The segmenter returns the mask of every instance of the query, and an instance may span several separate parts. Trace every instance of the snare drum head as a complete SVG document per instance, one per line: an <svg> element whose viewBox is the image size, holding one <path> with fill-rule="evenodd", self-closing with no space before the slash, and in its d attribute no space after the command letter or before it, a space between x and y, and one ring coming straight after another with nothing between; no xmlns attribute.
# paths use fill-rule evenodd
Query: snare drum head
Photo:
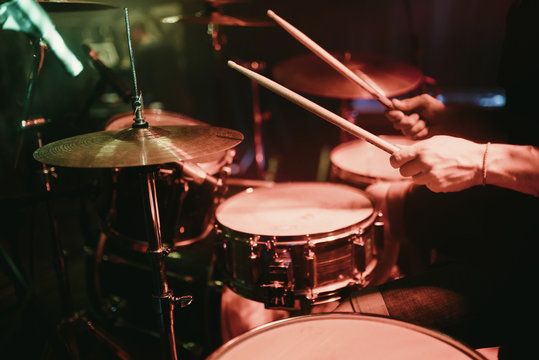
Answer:
<svg viewBox="0 0 539 360"><path fill-rule="evenodd" d="M349 227L359 223L373 215L373 207L372 200L364 192L346 185L327 183L315 183L301 182L277 184L273 187L250 189L235 195L223 202L216 210L216 220L227 228L244 233L266 236L297 236L327 233Z"/></svg>
<svg viewBox="0 0 539 360"><path fill-rule="evenodd" d="M212 354L207 360L231 360L255 358L259 360L289 359L300 360L326 359L405 360L463 360L468 359L485 360L477 352L442 334L417 326L391 319L353 314L334 313L332 314L301 316L273 322L250 331L228 342Z"/></svg>
<svg viewBox="0 0 539 360"><path fill-rule="evenodd" d="M392 167L389 162L390 155L387 153L364 140L354 140L337 146L331 151L330 158L331 163L341 171L340 177L344 180L348 180L347 176L359 175L378 180L389 181L397 181L407 179L400 175L399 170ZM402 136L396 136L382 135L380 137L395 145L410 145L416 142Z"/></svg>

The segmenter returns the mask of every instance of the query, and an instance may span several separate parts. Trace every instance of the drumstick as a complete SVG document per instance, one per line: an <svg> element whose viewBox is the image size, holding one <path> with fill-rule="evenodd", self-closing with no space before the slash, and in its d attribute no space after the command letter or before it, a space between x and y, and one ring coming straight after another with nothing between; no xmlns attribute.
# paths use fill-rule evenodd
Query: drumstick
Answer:
<svg viewBox="0 0 539 360"><path fill-rule="evenodd" d="M283 28L304 45L336 70L349 79L354 82L368 92L383 105L390 109L393 108L392 102L388 99L381 89L365 74L357 70L355 70L365 77L363 79L356 74L312 40L289 23L277 15L271 10L267 10L267 15L278 23Z"/></svg>
<svg viewBox="0 0 539 360"><path fill-rule="evenodd" d="M233 68L261 85L291 101L337 126L355 136L363 139L377 147L391 154L400 149L396 145L392 144L352 123L294 92L279 84L257 73L239 65L234 62L229 60L227 63L229 67Z"/></svg>

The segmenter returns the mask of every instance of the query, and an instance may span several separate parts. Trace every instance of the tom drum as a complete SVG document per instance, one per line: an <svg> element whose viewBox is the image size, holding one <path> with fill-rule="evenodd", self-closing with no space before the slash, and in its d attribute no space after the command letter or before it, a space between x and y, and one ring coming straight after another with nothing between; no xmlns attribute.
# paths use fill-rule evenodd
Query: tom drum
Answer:
<svg viewBox="0 0 539 360"><path fill-rule="evenodd" d="M156 182L156 188L159 205L160 219L163 242L170 246L188 244L208 235L213 229L215 208L218 202L215 194L203 188L191 185L182 178L181 167L173 163L160 166ZM141 250L144 250L144 216L137 170L132 168L113 169L110 197L109 212L108 216L112 232L121 237L134 247L142 246ZM184 115L159 110L150 109L144 110L143 114L150 126L179 126L208 125ZM230 165L234 155L234 151L224 151L207 158L196 164L209 174L219 177L226 166ZM133 123L133 116L131 112L115 115L106 124L105 130L117 130L127 128Z"/></svg>
<svg viewBox="0 0 539 360"><path fill-rule="evenodd" d="M301 316L278 321L261 326L231 340L215 351L207 360L230 360L254 358L261 360L288 359L303 360L321 359L412 360L467 360L471 359L486 360L482 355L451 338L439 333L414 325L392 319L354 314L332 313L328 314Z"/></svg>
<svg viewBox="0 0 539 360"><path fill-rule="evenodd" d="M339 145L332 150L330 154L331 170L330 177L334 180L357 186L363 189L372 184L379 181L407 181L407 179L401 176L398 170L391 167L389 160L390 155L371 144L363 140L353 140ZM398 145L411 145L416 141L400 136L395 136L383 135L379 136L391 143Z"/></svg>

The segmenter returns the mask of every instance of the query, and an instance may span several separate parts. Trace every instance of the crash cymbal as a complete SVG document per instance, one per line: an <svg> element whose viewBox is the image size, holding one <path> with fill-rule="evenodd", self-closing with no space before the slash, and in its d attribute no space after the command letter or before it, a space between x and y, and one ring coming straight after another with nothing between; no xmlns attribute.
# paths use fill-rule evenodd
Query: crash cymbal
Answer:
<svg viewBox="0 0 539 360"><path fill-rule="evenodd" d="M104 168L127 167L161 164L186 160L201 159L215 153L234 147L243 140L243 135L237 131L224 128L208 126L171 126L153 127L144 128L129 128L117 131L113 130L90 133L63 139L46 145L35 151L33 155L36 160L46 164L67 167L94 168Z"/></svg>
<svg viewBox="0 0 539 360"><path fill-rule="evenodd" d="M164 23L186 23L229 26L246 27L258 27L275 26L274 22L263 20L250 18L229 16L216 12L212 12L208 14L187 16L182 15L165 17L161 21Z"/></svg>
<svg viewBox="0 0 539 360"><path fill-rule="evenodd" d="M309 54L285 60L274 67L273 74L274 80L294 90L308 94L317 96L344 99L372 99L371 94L338 72L314 54ZM331 54L354 72L366 74L384 92L387 97L402 95L415 89L420 85L423 79L422 72L415 67L391 58L378 55L344 52Z"/></svg>
<svg viewBox="0 0 539 360"><path fill-rule="evenodd" d="M103 10L116 8L116 6L103 3L96 2L76 1L63 1L59 0L55 1L43 0L38 0L39 4L42 6L45 11L52 12L59 12L80 11L84 11Z"/></svg>

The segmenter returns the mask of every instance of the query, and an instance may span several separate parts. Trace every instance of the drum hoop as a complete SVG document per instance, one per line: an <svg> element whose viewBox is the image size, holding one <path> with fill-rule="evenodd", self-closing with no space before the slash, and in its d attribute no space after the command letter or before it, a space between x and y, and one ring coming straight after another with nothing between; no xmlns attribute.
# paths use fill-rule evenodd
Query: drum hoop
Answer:
<svg viewBox="0 0 539 360"><path fill-rule="evenodd" d="M224 237L249 244L250 240L256 238L257 244L265 244L274 241L277 246L287 247L300 246L304 245L308 242L313 245L321 244L328 242L332 242L339 239L346 239L354 235L358 235L362 233L372 225L377 217L377 213L373 210L372 214L367 218L353 225L332 231L312 234L293 235L281 236L261 234L256 234L248 233L232 229L221 223L217 219L216 221Z"/></svg>
<svg viewBox="0 0 539 360"><path fill-rule="evenodd" d="M395 179L365 175L354 173L347 170L343 169L335 164L331 164L330 174L332 179L336 180L345 181L342 183L351 183L355 185L364 185L372 184L379 181L384 181L386 182L391 181L395 181Z"/></svg>
<svg viewBox="0 0 539 360"><path fill-rule="evenodd" d="M371 214L355 223L345 227L325 232L295 235L283 235L277 236L270 234L264 234L248 233L244 231L234 229L218 220L219 207L232 199L236 199L244 194L252 192L253 188L246 189L230 197L217 206L215 212L216 216L215 221L228 238L236 239L254 237L264 239L260 241L283 239L278 241L280 244L295 245L299 245L307 241L313 241L313 243L328 241L324 239L329 236L333 240L344 237L343 234L349 235L358 234L361 230L369 227L375 220L377 213L373 197L368 193L363 190L349 184L332 182L285 182L281 183L274 183L272 186L261 189L278 189L279 185L288 186L301 186L301 184L313 184L331 187L343 187L347 188L352 192L359 194L369 201L371 206ZM365 226L361 225L368 224Z"/></svg>
<svg viewBox="0 0 539 360"><path fill-rule="evenodd" d="M307 321L311 319L326 319L330 320L347 319L354 319L387 324L402 327L423 334L440 341L454 348L476 360L488 360L483 355L452 338L439 332L406 322L394 319L376 315L368 315L352 313L327 313L321 314L302 315L290 318L279 320L265 324L252 329L230 340L221 346L205 360L214 360L218 359L227 352L260 333L269 331L275 328L283 327L287 324Z"/></svg>

